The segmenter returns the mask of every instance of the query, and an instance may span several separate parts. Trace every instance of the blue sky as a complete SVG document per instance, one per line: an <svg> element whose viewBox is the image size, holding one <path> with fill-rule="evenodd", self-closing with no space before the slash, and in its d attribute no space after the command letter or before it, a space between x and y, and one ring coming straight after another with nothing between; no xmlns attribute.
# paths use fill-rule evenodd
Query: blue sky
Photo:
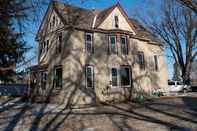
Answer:
<svg viewBox="0 0 197 131"><path fill-rule="evenodd" d="M70 3L76 6L92 9L93 8L100 9L108 7L118 2L119 1L119 2L126 12L128 16L138 16L139 12L141 14L146 14L147 11L151 10L155 13L158 13L159 11L159 2L155 3L154 0L114 0L71 0ZM37 62L37 57L36 59L37 51L37 43L35 40L35 36L37 31L39 27L40 21L39 22L31 24L27 25L29 27L26 34L27 34L24 38L28 45L32 47L33 47L26 55L27 59L36 58L30 63L32 64L36 64ZM166 62L168 70L168 74L169 78L171 78L173 73L172 64L173 63L171 59L167 58L166 57ZM44 7L44 11L40 13L41 18L43 16L46 9L46 7ZM62 2L67 0L59 0L62 1ZM168 51L167 55L169 53Z"/></svg>

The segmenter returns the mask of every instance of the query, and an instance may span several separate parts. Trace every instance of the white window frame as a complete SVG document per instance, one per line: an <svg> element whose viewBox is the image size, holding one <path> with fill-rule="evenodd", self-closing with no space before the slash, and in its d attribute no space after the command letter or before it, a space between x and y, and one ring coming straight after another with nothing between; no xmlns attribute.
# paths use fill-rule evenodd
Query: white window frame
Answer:
<svg viewBox="0 0 197 131"><path fill-rule="evenodd" d="M93 53L93 33L85 32L85 49L86 53ZM89 35L91 36L91 41L87 41L86 37L87 38L86 36ZM91 50L89 51L87 47L87 44L90 44L91 46Z"/></svg>
<svg viewBox="0 0 197 131"><path fill-rule="evenodd" d="M94 88L94 67L91 65L86 65L85 68L85 84L86 88ZM91 70L91 77L92 83L92 87L88 87L87 84L87 68L90 68Z"/></svg>
<svg viewBox="0 0 197 131"><path fill-rule="evenodd" d="M132 79L131 81L132 78L131 73L131 69L129 65L122 65L117 67L115 66L110 67L110 83L113 89L114 88L119 88L117 87L122 88L131 87L132 83ZM121 83L120 74L120 69L124 67L124 68L128 68L129 70L129 83L131 84L127 85L123 85L122 87ZM118 69L117 70L117 86L113 86L112 83L112 68Z"/></svg>

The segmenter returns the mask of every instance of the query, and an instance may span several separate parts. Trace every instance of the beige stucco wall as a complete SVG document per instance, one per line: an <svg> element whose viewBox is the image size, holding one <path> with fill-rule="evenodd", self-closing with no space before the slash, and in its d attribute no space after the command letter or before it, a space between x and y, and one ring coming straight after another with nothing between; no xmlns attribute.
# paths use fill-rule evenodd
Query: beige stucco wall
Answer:
<svg viewBox="0 0 197 131"><path fill-rule="evenodd" d="M118 55L109 55L107 51L108 49L108 34L98 33L94 33L94 46L95 50L94 54L89 55L85 52L84 35L85 31L77 31L75 30L70 37L66 45L72 45L68 47L70 47L71 51L68 58L62 57L62 64L64 68L64 76L63 74L64 82L64 89L65 89L63 94L69 94L64 101L71 97L71 101L75 104L84 104L90 103L94 101L119 101L129 99L133 90L145 93L150 95L154 89L165 88L167 87L167 75L163 52L159 46L153 45L134 39L130 38L130 48L128 56L124 56L119 53ZM115 87L117 88L109 87L110 80L109 67L118 67L121 65L128 65L132 68L132 73L133 87L127 88ZM94 67L94 82L95 86L94 89L87 89L85 86L85 77L84 68L86 64L93 65ZM143 50L145 57L146 65L146 69L143 71L139 70L139 66L134 60L135 52ZM151 71L149 64L151 57L153 60L153 55L159 55L159 71ZM72 89L73 94L70 94Z"/></svg>

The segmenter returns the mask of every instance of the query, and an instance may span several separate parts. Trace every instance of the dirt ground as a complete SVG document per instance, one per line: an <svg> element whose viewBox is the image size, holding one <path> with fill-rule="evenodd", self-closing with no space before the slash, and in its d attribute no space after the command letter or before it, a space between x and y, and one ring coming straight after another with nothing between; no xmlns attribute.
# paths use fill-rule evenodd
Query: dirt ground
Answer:
<svg viewBox="0 0 197 131"><path fill-rule="evenodd" d="M197 93L190 93L186 96L166 98L160 98L149 101L142 104L138 104L130 102L117 104L104 104L96 107L77 109L72 109L64 108L64 106L55 105L47 104L32 104L22 103L16 99L7 99L1 100L0 105L0 131L41 131L58 131L56 130L63 131L167 131L197 131Z"/></svg>

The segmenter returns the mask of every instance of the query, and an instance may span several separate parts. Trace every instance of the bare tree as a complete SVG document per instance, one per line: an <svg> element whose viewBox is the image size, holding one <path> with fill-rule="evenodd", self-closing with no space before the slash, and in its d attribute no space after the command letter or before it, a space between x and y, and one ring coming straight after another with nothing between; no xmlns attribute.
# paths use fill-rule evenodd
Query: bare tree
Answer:
<svg viewBox="0 0 197 131"><path fill-rule="evenodd" d="M182 79L185 84L190 81L190 80L191 65L195 58L196 60L197 52L197 14L196 14L190 9L184 6L181 6L181 4L175 0L165 0L163 4L162 5L160 18L156 20L156 16L153 17L151 13L150 21L146 21L145 24L153 34L160 38L162 41L170 51L172 55L171 55L175 62L178 64L181 71L181 75Z"/></svg>
<svg viewBox="0 0 197 131"><path fill-rule="evenodd" d="M189 7L191 9L197 14L197 0L177 0L187 7Z"/></svg>

